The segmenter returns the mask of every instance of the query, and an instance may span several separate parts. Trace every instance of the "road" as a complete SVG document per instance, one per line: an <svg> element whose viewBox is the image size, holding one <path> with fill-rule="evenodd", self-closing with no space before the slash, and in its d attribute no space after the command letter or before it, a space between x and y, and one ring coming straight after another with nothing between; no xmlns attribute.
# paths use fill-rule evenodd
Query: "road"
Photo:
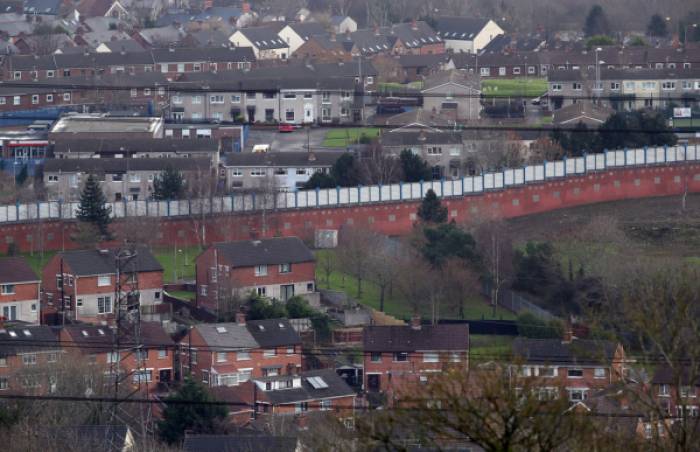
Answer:
<svg viewBox="0 0 700 452"><path fill-rule="evenodd" d="M271 144L271 150L275 152L294 151L305 151L307 144L307 130L308 130L308 141L312 149L319 147L323 141L326 134L329 129L317 127L316 128L304 129L297 129L291 133L280 133L275 130L250 130L246 147L246 151L250 151L255 144Z"/></svg>

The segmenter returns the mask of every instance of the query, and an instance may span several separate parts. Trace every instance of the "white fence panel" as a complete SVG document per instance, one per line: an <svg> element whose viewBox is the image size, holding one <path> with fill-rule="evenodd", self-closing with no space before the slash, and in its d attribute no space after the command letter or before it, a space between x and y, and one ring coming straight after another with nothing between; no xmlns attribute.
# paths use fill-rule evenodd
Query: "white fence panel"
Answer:
<svg viewBox="0 0 700 452"><path fill-rule="evenodd" d="M555 176L554 163L555 162L545 162L544 167L544 172L545 178L551 178Z"/></svg>
<svg viewBox="0 0 700 452"><path fill-rule="evenodd" d="M586 161L583 157L579 157L574 159L575 163L575 173L580 174L585 173L585 169Z"/></svg>
<svg viewBox="0 0 700 452"><path fill-rule="evenodd" d="M571 174L576 173L576 160L575 158L565 159L565 168L566 174Z"/></svg>
<svg viewBox="0 0 700 452"><path fill-rule="evenodd" d="M49 205L49 217L52 218L56 218L60 217L60 204L56 202L50 202Z"/></svg>
<svg viewBox="0 0 700 452"><path fill-rule="evenodd" d="M475 176L477 177L473 177L473 181L474 185L473 184L474 190L472 191L476 192L480 192L484 191L484 182L483 177L479 176Z"/></svg>
<svg viewBox="0 0 700 452"><path fill-rule="evenodd" d="M411 183L411 198L414 199L420 199L422 198L421 185L420 183Z"/></svg>
<svg viewBox="0 0 700 452"><path fill-rule="evenodd" d="M592 154L590 155L586 155L585 158L585 169L588 170L595 170L596 168L596 154Z"/></svg>
<svg viewBox="0 0 700 452"><path fill-rule="evenodd" d="M117 218L123 218L125 215L126 211L124 202L114 202L112 206L112 215Z"/></svg>
<svg viewBox="0 0 700 452"><path fill-rule="evenodd" d="M655 150L655 162L658 163L664 163L666 162L665 153L665 149L663 148L656 147Z"/></svg>
<svg viewBox="0 0 700 452"><path fill-rule="evenodd" d="M544 166L542 165L535 165L534 168L534 180L544 180Z"/></svg>
<svg viewBox="0 0 700 452"><path fill-rule="evenodd" d="M285 207L288 208L294 208L295 206L295 196L296 196L295 192L287 192L283 194L285 199Z"/></svg>
<svg viewBox="0 0 700 452"><path fill-rule="evenodd" d="M466 193L470 193L474 191L474 177L466 177L464 178L463 179L463 192Z"/></svg>
<svg viewBox="0 0 700 452"><path fill-rule="evenodd" d="M453 192L455 196L461 196L463 193L463 179L456 179L455 181L454 179L452 183L453 187Z"/></svg>
<svg viewBox="0 0 700 452"><path fill-rule="evenodd" d="M384 185L380 187L380 200L383 201L388 201L392 200L392 189L390 185Z"/></svg>
<svg viewBox="0 0 700 452"><path fill-rule="evenodd" d="M317 192L314 190L306 190L307 196L307 206L311 207L315 207L318 205L317 198Z"/></svg>
<svg viewBox="0 0 700 452"><path fill-rule="evenodd" d="M494 174L494 188L503 188L504 186L503 174L504 173L500 172Z"/></svg>
<svg viewBox="0 0 700 452"><path fill-rule="evenodd" d="M517 185L523 184L525 181L525 169L523 168L519 168L521 169L516 169L514 173L514 183Z"/></svg>
<svg viewBox="0 0 700 452"><path fill-rule="evenodd" d="M328 193L327 195L328 201L328 205L330 206L334 206L338 204L339 197L338 193L338 189L334 189L328 189Z"/></svg>
<svg viewBox="0 0 700 452"><path fill-rule="evenodd" d="M666 152L667 162L674 162L678 161L677 148L675 147L669 147Z"/></svg>
<svg viewBox="0 0 700 452"><path fill-rule="evenodd" d="M692 145L694 146L687 146L686 149L686 155L688 160L698 160L697 145Z"/></svg>
<svg viewBox="0 0 700 452"><path fill-rule="evenodd" d="M514 177L515 170L511 169L508 169L504 171L504 183L507 187L514 184L515 175Z"/></svg>
<svg viewBox="0 0 700 452"><path fill-rule="evenodd" d="M350 189L348 188L341 188L339 191L339 204L346 204L350 202Z"/></svg>
<svg viewBox="0 0 700 452"><path fill-rule="evenodd" d="M411 199L411 189L412 185L411 183L407 183L400 186L401 192L401 197L404 199Z"/></svg>
<svg viewBox="0 0 700 452"><path fill-rule="evenodd" d="M657 158L656 149L654 148L648 148L645 150L646 162L648 164L652 164L657 163Z"/></svg>
<svg viewBox="0 0 700 452"><path fill-rule="evenodd" d="M389 199L393 200L397 200L401 199L402 195L401 188L402 190L402 185L398 184L393 184L389 186L388 185L389 191Z"/></svg>
<svg viewBox="0 0 700 452"><path fill-rule="evenodd" d="M0 222L6 222L10 221L8 217L8 206L6 205L2 205L4 206L0 206Z"/></svg>
<svg viewBox="0 0 700 452"><path fill-rule="evenodd" d="M328 189L322 189L317 192L318 204L320 206L326 206L329 204L328 197L329 199Z"/></svg>
<svg viewBox="0 0 700 452"><path fill-rule="evenodd" d="M369 198L370 202L378 202L380 199L380 191L378 186L370 186L369 189Z"/></svg>
<svg viewBox="0 0 700 452"><path fill-rule="evenodd" d="M565 175L565 162L563 161L558 161L554 162L554 167L555 177L564 177Z"/></svg>
<svg viewBox="0 0 700 452"><path fill-rule="evenodd" d="M357 187L351 187L353 188L348 188L349 198L349 203L353 204L358 202L359 198L359 191Z"/></svg>
<svg viewBox="0 0 700 452"><path fill-rule="evenodd" d="M605 154L595 154L595 158L594 167L592 167L596 170L604 170L606 167L606 160L605 162L606 157Z"/></svg>
<svg viewBox="0 0 700 452"><path fill-rule="evenodd" d="M17 209L16 205L8 205L7 207L6 205L7 219L9 221L16 221L18 220L17 213Z"/></svg>
<svg viewBox="0 0 700 452"><path fill-rule="evenodd" d="M635 149L634 152L634 164L637 165L643 165L645 162L645 150L643 149Z"/></svg>
<svg viewBox="0 0 700 452"><path fill-rule="evenodd" d="M370 197L370 187L361 187L360 190L360 202L364 203L366 202L370 202L371 198Z"/></svg>
<svg viewBox="0 0 700 452"><path fill-rule="evenodd" d="M307 207L309 206L308 201L308 190L302 190L304 191L299 191L297 195L297 206L300 207Z"/></svg>
<svg viewBox="0 0 700 452"><path fill-rule="evenodd" d="M50 217L50 212L51 212L50 208L51 204L50 202L43 202L39 203L39 218L45 219Z"/></svg>
<svg viewBox="0 0 700 452"><path fill-rule="evenodd" d="M424 184L424 192L426 193L429 188L433 190L438 197L439 197L443 196L442 189L442 185L440 181L432 181Z"/></svg>
<svg viewBox="0 0 700 452"><path fill-rule="evenodd" d="M30 219L28 206L25 204L18 204L20 205L16 205L16 209L18 217L18 221L25 221Z"/></svg>
<svg viewBox="0 0 700 452"><path fill-rule="evenodd" d="M535 181L535 170L534 166L527 166L524 168L525 176L525 182Z"/></svg>
<svg viewBox="0 0 700 452"><path fill-rule="evenodd" d="M492 173L487 173L483 175L483 188L486 190L495 188L494 187L494 174Z"/></svg>

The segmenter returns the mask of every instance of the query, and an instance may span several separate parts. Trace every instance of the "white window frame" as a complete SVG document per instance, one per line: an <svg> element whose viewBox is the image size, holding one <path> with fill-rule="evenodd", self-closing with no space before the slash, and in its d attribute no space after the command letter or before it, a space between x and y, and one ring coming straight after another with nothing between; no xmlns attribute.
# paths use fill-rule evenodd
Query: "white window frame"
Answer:
<svg viewBox="0 0 700 452"><path fill-rule="evenodd" d="M256 277L268 276L268 269L266 264L262 264L264 265L256 265L254 271Z"/></svg>
<svg viewBox="0 0 700 452"><path fill-rule="evenodd" d="M435 352L423 352L423 362L426 363L438 363L439 361L439 353Z"/></svg>
<svg viewBox="0 0 700 452"><path fill-rule="evenodd" d="M251 355L249 350L240 350L236 352L236 360L239 361L246 361L251 359Z"/></svg>
<svg viewBox="0 0 700 452"><path fill-rule="evenodd" d="M223 363L227 362L228 358L227 352L216 352L216 363Z"/></svg>
<svg viewBox="0 0 700 452"><path fill-rule="evenodd" d="M111 275L98 275L97 278L97 286L99 287L103 287L110 286L111 284Z"/></svg>
<svg viewBox="0 0 700 452"><path fill-rule="evenodd" d="M1 285L0 286L0 293L3 295L10 295L15 294L15 284L3 284Z"/></svg>
<svg viewBox="0 0 700 452"><path fill-rule="evenodd" d="M97 314L111 314L113 310L112 301L111 296L105 295L106 296L97 297Z"/></svg>

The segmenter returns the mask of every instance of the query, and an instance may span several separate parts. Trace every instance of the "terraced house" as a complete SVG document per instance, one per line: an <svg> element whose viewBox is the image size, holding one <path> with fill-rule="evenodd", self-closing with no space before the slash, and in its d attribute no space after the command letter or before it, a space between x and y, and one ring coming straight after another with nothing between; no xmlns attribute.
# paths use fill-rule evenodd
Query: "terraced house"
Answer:
<svg viewBox="0 0 700 452"><path fill-rule="evenodd" d="M0 317L4 321L18 321L36 324L40 323L40 292L41 282L39 278L23 257L8 257L0 259Z"/></svg>
<svg viewBox="0 0 700 452"><path fill-rule="evenodd" d="M0 324L0 394L12 393L31 394L45 394L50 392L55 384L57 375L54 369L62 354L57 337L49 326L43 325L10 325Z"/></svg>

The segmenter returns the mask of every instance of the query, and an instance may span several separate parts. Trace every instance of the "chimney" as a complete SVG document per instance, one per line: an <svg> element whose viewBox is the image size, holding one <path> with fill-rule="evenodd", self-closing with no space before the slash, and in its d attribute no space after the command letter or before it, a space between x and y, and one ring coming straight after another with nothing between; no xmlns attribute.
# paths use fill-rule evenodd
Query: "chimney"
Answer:
<svg viewBox="0 0 700 452"><path fill-rule="evenodd" d="M575 337L573 333L573 326L570 320L567 320L565 325L564 330L562 341L563 344L568 344L572 342Z"/></svg>
<svg viewBox="0 0 700 452"><path fill-rule="evenodd" d="M420 330L421 328L421 317L418 315L414 315L411 319L411 328L415 330Z"/></svg>
<svg viewBox="0 0 700 452"><path fill-rule="evenodd" d="M417 23L417 22L414 18L411 22L411 29L414 30L418 30Z"/></svg>
<svg viewBox="0 0 700 452"><path fill-rule="evenodd" d="M380 27L377 25L375 25L374 28L374 35L376 36L380 36Z"/></svg>
<svg viewBox="0 0 700 452"><path fill-rule="evenodd" d="M245 14L250 13L251 10L250 3L246 2L243 2L242 5L242 12Z"/></svg>
<svg viewBox="0 0 700 452"><path fill-rule="evenodd" d="M334 32L333 31L330 35L330 41L332 42L336 42L336 33Z"/></svg>
<svg viewBox="0 0 700 452"><path fill-rule="evenodd" d="M246 314L242 312L237 312L235 316L236 323L239 325L245 325L246 323Z"/></svg>

